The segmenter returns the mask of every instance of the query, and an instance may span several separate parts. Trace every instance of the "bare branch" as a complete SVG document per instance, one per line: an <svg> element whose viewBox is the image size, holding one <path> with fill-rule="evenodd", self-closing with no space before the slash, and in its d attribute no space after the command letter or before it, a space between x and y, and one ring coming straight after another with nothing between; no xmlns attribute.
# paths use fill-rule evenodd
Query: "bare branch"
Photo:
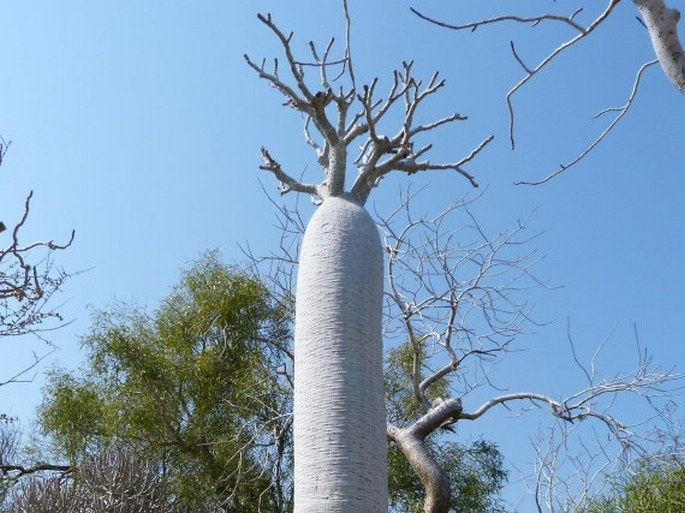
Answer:
<svg viewBox="0 0 685 513"><path fill-rule="evenodd" d="M285 194L291 191L302 192L309 194L316 195L318 194L317 186L312 184L304 184L296 180L284 172L278 162L272 158L268 151L263 146L261 149L263 164L259 167L274 174L281 184L279 187L280 194Z"/></svg>
<svg viewBox="0 0 685 513"><path fill-rule="evenodd" d="M353 91L356 90L356 81L353 69L353 64L351 52L351 22L347 0L343 0L343 6L345 18L345 55L344 62L347 66ZM345 69L343 68L335 81L343 75Z"/></svg>
<svg viewBox="0 0 685 513"><path fill-rule="evenodd" d="M67 473L73 471L73 467L69 465L41 464L27 467L20 465L0 465L0 471L5 476L11 475L14 478L18 478L23 476L45 471Z"/></svg>
<svg viewBox="0 0 685 513"><path fill-rule="evenodd" d="M32 382L35 375L27 379L23 377L30 372L38 366L42 362L48 357L54 353L58 349L54 347L50 351L40 356L35 356L33 362L29 365L9 378L0 381L0 387L15 383L23 383Z"/></svg>
<svg viewBox="0 0 685 513"><path fill-rule="evenodd" d="M588 27L584 29L577 35L556 48L543 59L536 67L529 71L526 67L527 72L526 76L522 79L507 93L505 98L509 112L509 133L511 148L515 149L515 138L514 134L515 118L512 100L513 95L541 70L562 52L590 34L603 22L607 19L620 0L610 0L607 7Z"/></svg>
<svg viewBox="0 0 685 513"><path fill-rule="evenodd" d="M34 333L34 334L54 328L40 326L50 318L62 321L61 316L55 311L45 311L46 305L69 275L61 270L53 271L52 252L67 249L73 242L75 235L73 230L67 243L58 243L52 240L46 241L37 241L23 245L20 240L20 233L28 219L33 191L26 198L22 215L11 231L11 240L7 246L0 248L0 336ZM40 250L44 250L42 256Z"/></svg>
<svg viewBox="0 0 685 513"><path fill-rule="evenodd" d="M438 26L455 30L469 30L474 31L482 26L507 21L512 21L526 24L530 24L534 27L543 22L547 21L560 22L569 26L582 33L585 29L573 20L583 9L578 9L570 16L561 16L550 14L546 14L530 17L523 17L511 15L500 16L460 25L454 25L439 21L424 14L412 7L409 8L414 14L423 19Z"/></svg>
<svg viewBox="0 0 685 513"><path fill-rule="evenodd" d="M259 77L268 81L272 87L273 87L283 94L286 98L286 104L303 112L307 112L309 108L306 100L301 98L293 89L278 78L278 63L276 59L274 62L274 73L269 73L265 70L264 63L258 65L251 60L249 56L245 53L244 58L249 66L256 71Z"/></svg>
<svg viewBox="0 0 685 513"><path fill-rule="evenodd" d="M516 51L514 45L510 42L513 55L525 72L525 76L509 90L505 97L509 113L509 134L511 149L515 149L515 115L512 100L513 95L563 51L572 46L591 33L607 19L619 2L619 0L609 0L607 7L589 26L583 27L573 20L582 10L577 10L570 16L566 17L550 14L546 14L534 17L504 16L495 17L466 24L454 25L443 23L428 17L413 9L412 10L416 15L439 26L455 30L474 30L481 26L491 24L511 21L536 25L544 21L551 21L566 24L579 33L562 44L552 51L533 68L526 66Z"/></svg>
<svg viewBox="0 0 685 513"><path fill-rule="evenodd" d="M6 152L11 144L11 141L6 141L0 134L0 165L1 165L4 159Z"/></svg>
<svg viewBox="0 0 685 513"><path fill-rule="evenodd" d="M263 15L258 13L257 18L264 24L277 36L281 43L293 78L295 79L298 89L304 97L306 101L311 102L313 95L304 82L304 75L301 69L298 65L292 53L290 44L293 33L286 37L284 33L272 22L271 14Z"/></svg>
<svg viewBox="0 0 685 513"><path fill-rule="evenodd" d="M602 142L609 133L629 110L637 94L642 76L645 70L659 61L655 60L643 64L638 71L630 94L625 104L621 107L609 108L603 110L594 116L594 120L607 113L614 112L619 112L609 124L596 139L575 158L566 164L562 164L558 170L536 181L518 181L514 183L517 185L539 185L549 181L576 164L586 156L598 145Z"/></svg>
<svg viewBox="0 0 685 513"><path fill-rule="evenodd" d="M270 16L259 16L260 21L272 30L282 44L296 87L291 87L279 78L277 60L272 73L267 71L264 64L258 65L245 55L248 65L285 96L287 104L306 115L304 131L305 141L313 147L324 173L324 180L317 185L301 184L283 172L279 165L269 157L264 157L263 169L273 172L285 186L280 188L282 192L294 191L311 193L314 187L320 199L345 193L345 183L349 146L359 137L366 134L368 138L361 145L361 151L355 160L359 173L349 193L361 204L365 203L371 191L383 176L393 171L401 171L411 174L418 171L452 169L468 179L472 186L478 186L475 178L462 168L493 139L489 136L467 157L457 162L444 164L418 160L431 149L430 143L414 150L414 137L453 122L465 120L465 116L455 113L425 124L415 125L414 120L418 108L423 101L443 88L445 83L436 71L425 86L412 75L413 62L402 62L402 70L393 72L393 83L386 99L377 98L374 93L379 80L375 78L358 93L351 54L350 31L351 25L347 1L343 0L345 19L345 46L343 58L330 60L334 39L330 40L322 54L313 42L309 43L313 62L296 61L291 49L291 35L287 36L275 26ZM398 131L392 136L380 134L380 122L394 105L398 104L402 99L404 103L404 115ZM313 94L304 82L304 66L318 67L323 90ZM346 72L352 87L346 90L341 85L336 92L328 76L328 68L332 65L342 65L341 71L334 81ZM326 109L335 105L337 112L336 123L332 122ZM356 102L358 108L348 121L348 111ZM318 134L312 134L311 125L316 128Z"/></svg>

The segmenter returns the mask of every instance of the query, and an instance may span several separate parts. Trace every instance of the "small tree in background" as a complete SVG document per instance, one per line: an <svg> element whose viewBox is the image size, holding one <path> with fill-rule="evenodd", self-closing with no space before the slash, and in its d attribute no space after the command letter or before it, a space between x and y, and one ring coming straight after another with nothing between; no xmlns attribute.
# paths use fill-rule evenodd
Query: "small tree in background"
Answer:
<svg viewBox="0 0 685 513"><path fill-rule="evenodd" d="M589 504L579 509L579 513L680 513L685 510L685 465L681 459L667 462L662 461L637 464L635 468L619 477L612 485L612 490L601 497L590 500Z"/></svg>
<svg viewBox="0 0 685 513"><path fill-rule="evenodd" d="M40 417L43 430L78 470L91 457L111 447L127 447L154 464L180 507L238 512L287 511L290 500L288 481L290 391L286 375L289 364L285 351L289 334L287 310L272 301L264 285L237 269L222 265L212 253L184 273L181 283L153 314L123 305L97 314L92 329L82 342L88 353L88 368L78 375L57 370L50 374Z"/></svg>

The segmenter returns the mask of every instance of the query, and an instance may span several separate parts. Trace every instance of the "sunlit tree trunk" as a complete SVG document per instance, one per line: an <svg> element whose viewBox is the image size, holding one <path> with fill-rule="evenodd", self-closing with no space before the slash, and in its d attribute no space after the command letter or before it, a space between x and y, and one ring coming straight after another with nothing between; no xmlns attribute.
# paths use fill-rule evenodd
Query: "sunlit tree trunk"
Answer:
<svg viewBox="0 0 685 513"><path fill-rule="evenodd" d="M294 451L295 465L295 513L383 513L387 512L387 472L386 427L383 386L381 324L383 280L383 257L377 228L366 210L348 196L326 198L309 223L302 246L297 291L295 347Z"/></svg>
<svg viewBox="0 0 685 513"><path fill-rule="evenodd" d="M295 328L294 373L294 513L386 513L388 508L387 457L387 429L384 400L382 354L383 255L378 230L364 206L372 190L391 172L411 174L429 170L457 172L475 187L478 183L464 168L494 137L488 136L465 157L450 163L437 163L425 158L433 145L414 145L414 136L467 118L455 113L419 126L413 122L418 105L441 89L445 83L435 72L426 83L412 77L412 62L402 62L402 68L394 72L390 92L384 97L375 94L376 79L369 85L356 87L348 38L343 59L336 64L343 69L335 80L329 81L328 48L323 55L310 43L315 68L319 68L320 90L310 88L305 79L305 66L292 55L291 36L281 31L268 14L257 16L281 41L293 85L281 80L277 60L270 69L245 56L247 64L287 98L285 103L305 115L304 138L314 150L324 178L316 184L295 179L262 147L262 169L275 174L281 193L296 192L312 196L321 203L306 229L299 260ZM394 105L404 112L403 122L391 135L382 134L379 123ZM345 189L346 177L352 165L357 169L351 188ZM347 155L351 148L360 148L356 158ZM347 79L349 89L337 82L344 75ZM349 35L347 2L343 1Z"/></svg>

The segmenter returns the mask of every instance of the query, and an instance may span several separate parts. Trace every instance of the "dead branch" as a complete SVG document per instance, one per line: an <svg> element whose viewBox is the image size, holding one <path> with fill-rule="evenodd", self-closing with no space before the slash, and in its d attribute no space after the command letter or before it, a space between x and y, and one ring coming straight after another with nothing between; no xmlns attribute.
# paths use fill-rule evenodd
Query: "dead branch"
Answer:
<svg viewBox="0 0 685 513"><path fill-rule="evenodd" d="M53 294L57 292L69 275L63 271L53 269L52 252L67 249L73 242L75 234L73 230L68 241L62 244L52 241L37 241L23 245L20 240L20 233L28 219L33 191L26 198L22 216L11 231L11 240L7 246L0 248L0 336L36 333L55 328L40 326L49 319L63 320L57 311L45 311L46 304ZM45 251L42 256L36 252L41 250Z"/></svg>
<svg viewBox="0 0 685 513"><path fill-rule="evenodd" d="M513 104L513 96L519 90L540 71L563 52L587 36L607 20L620 0L610 0L603 12L585 27L575 21L582 8L578 8L571 16L564 16L548 13L537 16L528 17L513 15L504 15L462 24L449 24L426 15L413 8L410 9L415 15L435 25L453 30L474 30L487 25L508 22L527 24L535 27L544 22L562 24L571 28L578 33L550 52L535 66L529 66L518 53L513 41L510 41L512 55L526 75L508 91L505 98L509 114L509 134L511 149L515 149L515 110ZM680 11L668 8L663 0L633 0L641 15L644 27L648 30L655 53L664 72L673 85L681 92L685 92L685 53L677 33L677 25L680 19ZM648 63L639 69L629 100L623 107L606 109L596 117L606 112L619 112L616 116L600 135L573 160L560 166L558 170L537 181L520 181L516 184L539 185L550 180L576 164L592 151L608 134L627 112L634 98L643 71L653 63Z"/></svg>
<svg viewBox="0 0 685 513"><path fill-rule="evenodd" d="M5 476L10 476L14 478L19 478L23 476L47 471L52 472L68 473L73 471L73 467L69 465L41 464L27 467L22 465L0 465L0 471Z"/></svg>
<svg viewBox="0 0 685 513"><path fill-rule="evenodd" d="M313 195L317 194L317 187L312 184L304 184L294 179L284 172L278 162L272 158L268 151L263 147L261 148L263 163L260 167L261 169L269 171L275 175L280 184L278 188L281 194L285 194L291 191L302 192Z"/></svg>
<svg viewBox="0 0 685 513"><path fill-rule="evenodd" d="M35 377L35 374L28 378L25 377L28 373L35 369L38 365L55 352L58 348L54 347L50 351L40 356L34 355L34 360L32 363L9 378L0 381L0 387L10 384L19 383L27 383L32 382Z"/></svg>
<svg viewBox="0 0 685 513"><path fill-rule="evenodd" d="M513 338L522 333L526 323L530 322L531 306L515 296L533 286L542 285L529 271L537 258L533 252L520 252L521 245L527 240L524 236L525 221L519 223L516 227L493 238L488 237L470 212L468 199L455 203L433 218L413 219L408 212L410 197L406 197L399 208L380 223L383 232L388 256L388 300L395 313L390 315L397 321L388 322L388 334L401 337L411 343L414 349L413 381L416 400L425 414L432 406L428 394L433 385L450 375L456 376L460 395L466 394L480 383L470 381L471 374L462 371L462 366L472 360L479 362L493 361L505 353ZM428 365L431 357L443 350L448 360L436 368ZM486 379L487 371L483 368L479 379ZM435 350L425 354L431 342Z"/></svg>
<svg viewBox="0 0 685 513"><path fill-rule="evenodd" d="M512 101L513 95L560 54L586 37L604 22L616 7L620 0L610 0L604 11L592 22L586 28L579 25L573 20L580 10L576 10L571 16L566 17L549 14L527 18L515 16L501 16L462 25L452 25L439 22L412 9L414 13L424 19L440 26L456 30L468 29L473 30L483 25L511 21L536 25L543 21L552 21L565 23L575 29L578 33L572 38L566 41L553 50L534 67L527 66L517 53L512 43L512 52L515 58L525 72L525 76L507 92L505 97L509 113L509 135L511 148L515 150L515 114Z"/></svg>
<svg viewBox="0 0 685 513"><path fill-rule="evenodd" d="M616 112L617 114L613 119L595 140L570 162L561 165L558 170L553 172L539 180L531 181L518 181L514 183L517 185L540 185L552 179L576 164L591 152L598 144L602 142L609 133L618 123L628 111L632 105L637 93L643 73L649 67L659 62L655 60L643 64L638 71L630 94L625 104L621 107L609 108L603 110L596 114L593 119L596 119L607 113Z"/></svg>
<svg viewBox="0 0 685 513"><path fill-rule="evenodd" d="M498 406L521 411L544 408L556 420L565 442L575 429L593 429L599 441L594 449L586 448L587 456L580 459L571 454L563 460L575 466L575 477L597 478L604 469L598 460L616 461L616 449L621 454L644 454L651 444L641 432L644 425L669 416L659 404L679 389L685 376L672 369L654 367L651 359L638 345L635 369L605 378L601 378L596 363L606 340L601 343L587 364L583 363L568 331L572 360L586 383L561 399L538 391L499 393L475 409L462 406L471 391L482 386L494 388L488 363L505 356L516 338L531 321L529 306L515 297L531 286L546 285L532 277L531 268L536 259L533 253L522 251L524 222L495 237L488 237L471 212L466 199L432 218L415 218L409 211L409 201L406 197L401 205L380 223L385 236L388 265L387 300L395 311L387 322L387 335L407 342L413 357L410 371L418 414L407 422L399 418L399 426L389 424L388 435L398 446L424 483L432 504L440 504L442 475L434 460L426 457L424 441L427 436L461 421L476 421ZM540 467L535 489L541 510L551 499L559 496L558 486L571 486L571 477L562 477L555 468L558 453L551 450L545 453L548 460ZM652 417L630 424L618 417L611 408L619 397L634 398L653 408ZM427 507L426 512L447 511L440 506ZM454 221L459 212L466 218L466 224ZM550 481L558 480L550 493ZM573 498L575 491L564 496ZM444 389L445 379L450 389Z"/></svg>
<svg viewBox="0 0 685 513"><path fill-rule="evenodd" d="M376 97L377 77L359 89L353 69L350 42L350 20L347 2L343 1L345 20L345 47L341 58L331 58L334 40L330 40L321 53L313 42L308 43L313 61L307 62L295 58L291 45L293 34L285 35L274 23L270 15L258 15L259 20L273 32L281 43L289 70L291 86L279 76L278 59L268 71L265 62L258 64L245 55L246 63L285 97L285 103L305 115L304 139L315 151L317 160L323 171L323 180L316 185L301 183L285 173L277 162L263 148L262 153L264 163L261 168L272 172L282 184L278 189L283 193L291 191L313 193L322 198L344 194L349 147L364 135L360 152L354 161L359 171L349 192L361 204L365 203L371 191L386 174L399 170L408 174L430 170L453 170L467 178L472 186L477 187L475 177L463 168L493 140L492 136L487 137L465 157L452 163L435 163L422 159L433 145L414 145L417 137L450 123L465 120L465 116L455 113L424 124L415 124L414 119L420 105L428 98L444 87L445 83L436 72L425 85L412 75L413 62L402 62L402 69L393 73L393 83L386 98ZM402 121L394 135L383 134L380 130L380 122L393 107L401 105L405 111ZM323 89L317 92L306 83L304 67L318 68L320 85ZM340 66L340 71L333 81L329 80L328 68ZM334 88L333 83L343 77L348 84Z"/></svg>
<svg viewBox="0 0 685 513"><path fill-rule="evenodd" d="M508 21L512 21L526 24L530 24L534 27L545 21L560 22L569 26L581 33L586 29L574 21L575 17L582 12L582 8L576 9L572 15L568 16L562 16L551 14L546 14L530 17L525 17L513 15L505 15L459 25L450 24L437 20L426 15L411 6L410 10L416 15L422 19L440 27L447 28L454 30L469 30L474 31L480 27L487 25Z"/></svg>

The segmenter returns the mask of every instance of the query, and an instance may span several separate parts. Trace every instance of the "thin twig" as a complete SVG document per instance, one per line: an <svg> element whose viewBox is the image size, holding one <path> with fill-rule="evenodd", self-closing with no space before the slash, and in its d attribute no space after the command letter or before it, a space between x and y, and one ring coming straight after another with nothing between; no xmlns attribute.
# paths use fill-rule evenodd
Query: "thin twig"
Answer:
<svg viewBox="0 0 685 513"><path fill-rule="evenodd" d="M594 141L587 147L575 158L566 164L562 164L558 170L550 174L539 180L533 181L518 181L514 183L517 185L539 185L545 183L554 178L579 162L593 150L598 145L602 142L609 133L629 110L637 94L642 76L646 69L658 63L658 60L653 60L642 65L637 72L636 77L629 96L624 106L605 109L596 114L592 119L596 119L605 114L612 112L619 112L616 116Z"/></svg>

